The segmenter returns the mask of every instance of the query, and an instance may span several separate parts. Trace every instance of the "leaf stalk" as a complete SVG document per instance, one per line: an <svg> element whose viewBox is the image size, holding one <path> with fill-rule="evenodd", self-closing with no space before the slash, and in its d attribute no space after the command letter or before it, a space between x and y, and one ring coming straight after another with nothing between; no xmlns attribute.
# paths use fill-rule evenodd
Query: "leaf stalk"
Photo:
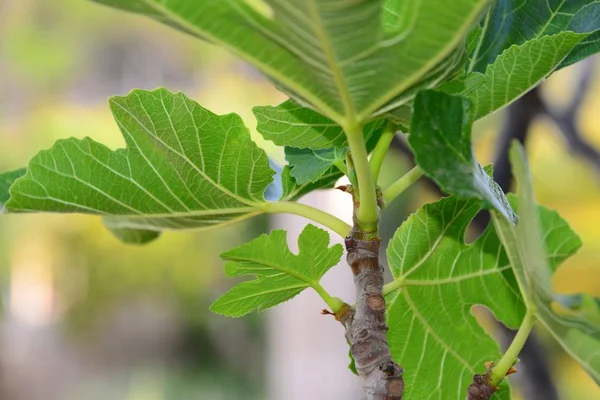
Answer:
<svg viewBox="0 0 600 400"><path fill-rule="evenodd" d="M276 202L268 202L263 205L263 211L271 214L282 213L286 213L301 216L320 224L332 230L343 238L347 237L351 230L351 226L340 219L326 212L311 206L295 202L280 201Z"/></svg>
<svg viewBox="0 0 600 400"><path fill-rule="evenodd" d="M399 179L393 183L387 188L383 192L383 198L385 203L387 204L393 200L401 194L423 176L424 172L419 166L416 166Z"/></svg>
<svg viewBox="0 0 600 400"><path fill-rule="evenodd" d="M356 222L362 231L369 232L375 232L377 228L379 213L377 202L376 186L371 173L371 168L368 159L368 155L365 142L362 131L362 126L358 124L352 124L344 128L346 133L358 184L358 190L355 190L359 203L355 213Z"/></svg>
<svg viewBox="0 0 600 400"><path fill-rule="evenodd" d="M376 145L375 149L373 151L371 156L370 163L372 175L374 182L378 182L380 172L383 161L388 151L390 145L392 141L397 130L397 125L391 121L388 121L379 140Z"/></svg>

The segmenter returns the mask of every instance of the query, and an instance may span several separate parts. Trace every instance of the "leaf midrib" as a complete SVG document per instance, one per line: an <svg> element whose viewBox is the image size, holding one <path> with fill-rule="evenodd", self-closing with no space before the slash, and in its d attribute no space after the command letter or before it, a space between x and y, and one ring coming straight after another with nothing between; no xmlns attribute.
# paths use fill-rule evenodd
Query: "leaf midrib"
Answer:
<svg viewBox="0 0 600 400"><path fill-rule="evenodd" d="M240 50L217 37L210 34L200 29L169 9L165 5L157 3L156 0L140 0L144 3L159 13L168 17L183 27L199 36L207 38L211 41L227 49L242 59L259 68L278 81L283 83L306 100L318 107L320 111L331 119L335 121L343 119L341 115L332 108L325 102L301 85L299 85L293 80L288 78L277 70L272 68L258 59L254 58L249 54Z"/></svg>

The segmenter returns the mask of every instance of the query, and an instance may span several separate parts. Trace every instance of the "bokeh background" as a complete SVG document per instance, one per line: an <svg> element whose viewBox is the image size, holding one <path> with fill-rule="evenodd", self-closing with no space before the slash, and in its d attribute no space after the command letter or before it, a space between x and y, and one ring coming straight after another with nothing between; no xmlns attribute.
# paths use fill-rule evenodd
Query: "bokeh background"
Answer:
<svg viewBox="0 0 600 400"><path fill-rule="evenodd" d="M347 354L341 330L332 319L318 315L322 305L308 292L281 308L241 319L228 319L208 313L208 305L235 282L226 280L218 253L276 227L287 227L292 245L305 222L298 218L257 218L243 224L207 232L169 233L147 247L124 246L103 228L98 217L42 215L3 215L0 219L0 400L65 400L294 399L342 398L360 400L357 380L346 370ZM24 166L29 158L60 138L89 136L115 149L124 143L106 105L109 96L126 94L133 88L180 90L216 113L238 112L253 132L255 123L251 110L253 105L276 104L285 98L255 71L221 50L174 31L155 22L79 0L0 0L0 171ZM600 294L600 169L571 150L550 120L536 118L527 144L539 202L560 212L583 238L584 246L558 273L554 282L561 291ZM542 85L542 95L557 110L570 102L579 73L590 67L593 75L577 117L582 136L600 149L600 64L593 61L561 71ZM561 400L600 399L600 390L543 331L539 332ZM384 232L388 237L407 214L438 195L426 185L418 185L385 211ZM499 112L476 126L476 148L481 161L492 161L497 137L506 115ZM322 192L303 200L348 217L348 197ZM386 160L384 179L390 182L409 168L409 160L394 150ZM325 281L340 293L352 293L350 273L341 265ZM282 151L253 133L257 142L277 161L283 162Z"/></svg>

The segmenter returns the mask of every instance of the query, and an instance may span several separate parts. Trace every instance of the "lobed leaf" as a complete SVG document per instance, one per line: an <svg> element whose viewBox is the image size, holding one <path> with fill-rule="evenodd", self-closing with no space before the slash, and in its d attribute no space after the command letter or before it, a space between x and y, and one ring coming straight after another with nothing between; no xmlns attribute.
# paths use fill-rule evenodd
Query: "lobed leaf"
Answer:
<svg viewBox="0 0 600 400"><path fill-rule="evenodd" d="M105 224L112 230L131 234L133 230L155 231L206 227L228 223L260 214L262 205L265 201L263 195L273 176L266 154L251 141L250 134L238 115L230 114L221 116L213 114L182 94L173 94L163 88L151 92L136 90L124 97L113 97L110 101L111 110L125 138L127 148L113 151L88 138L60 140L50 149L41 152L32 159L23 178L19 179L11 188L11 198L5 206L9 212L80 212L105 216Z"/></svg>
<svg viewBox="0 0 600 400"><path fill-rule="evenodd" d="M465 36L489 4L487 0L455 0L450 8L444 0L432 0L425 2L408 2L397 0L264 0L269 9L265 12L242 0L192 2L188 0L175 0L167 2L156 0L96 0L104 4L148 16L182 31L224 47L259 69L292 97L342 125L345 121L364 122L392 103L395 109L411 99L403 94L434 85L454 71L461 58L453 53L463 44Z"/></svg>
<svg viewBox="0 0 600 400"><path fill-rule="evenodd" d="M413 151L416 163L446 192L464 198L475 198L480 200L485 207L489 207L497 210L510 220L514 220L515 216L502 190L486 172L476 160L473 151L471 141L471 131L473 119L473 106L470 101L464 98L440 92L428 91L423 91L416 97L409 138L409 143Z"/></svg>
<svg viewBox="0 0 600 400"><path fill-rule="evenodd" d="M275 230L252 241L223 253L222 258L227 261L225 268L227 276L255 275L257 279L239 284L215 301L211 307L212 311L226 316L239 317L256 310L261 311L291 299L308 287L319 288L319 281L326 272L340 261L344 249L339 243L329 247L330 240L327 232L312 225L307 225L299 237L298 242L299 253L295 255L288 248L285 230Z"/></svg>
<svg viewBox="0 0 600 400"><path fill-rule="evenodd" d="M577 304L568 304L565 300L571 300L555 293L550 282L551 274L556 270L557 265L545 259L543 251L545 242L547 250L549 233L544 224L544 218L537 213L530 174L523 149L519 144L515 143L510 152L510 159L518 186L518 206L520 218L517 227L510 226L501 216L493 215L494 223L503 243L516 275L521 291L535 308L537 317L561 345L596 381L600 383L600 332L598 323L600 319L599 309L596 302L586 295L582 300L583 309L576 310ZM579 237L567 228L555 236L554 245L567 256L572 254L582 245ZM552 218L562 221L563 227L568 225L555 213ZM556 303L567 307L567 309L556 307Z"/></svg>
<svg viewBox="0 0 600 400"><path fill-rule="evenodd" d="M484 372L484 362L500 359L499 346L479 325L471 314L473 305L484 305L503 323L512 328L518 327L526 311L507 256L497 235L490 225L473 243L465 244L464 237L468 225L481 208L476 200L463 200L453 196L424 206L406 220L391 240L387 250L388 260L394 281L384 287L388 300L387 318L390 329L388 336L392 355L405 369L406 397L415 400L435 398L463 398L474 374ZM573 234L564 222L555 218L555 213L540 206L539 210L546 237L546 256L551 263L557 264L572 253L573 248L561 246L555 239ZM509 399L508 388L504 384L494 398Z"/></svg>
<svg viewBox="0 0 600 400"><path fill-rule="evenodd" d="M512 46L525 44L527 42L568 31L575 33L588 34L600 29L600 2L587 0L552 1L544 0L497 0L482 22L480 36L470 55L471 61L469 70L482 72L486 71L487 66L494 63L497 57ZM580 54L586 46L574 48L575 54ZM578 61L574 55L573 62Z"/></svg>

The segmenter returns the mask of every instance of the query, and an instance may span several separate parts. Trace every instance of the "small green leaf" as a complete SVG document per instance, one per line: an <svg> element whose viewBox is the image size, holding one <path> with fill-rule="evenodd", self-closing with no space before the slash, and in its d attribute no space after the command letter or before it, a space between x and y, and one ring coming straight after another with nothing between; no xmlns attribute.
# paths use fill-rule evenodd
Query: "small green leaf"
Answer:
<svg viewBox="0 0 600 400"><path fill-rule="evenodd" d="M587 35L568 32L563 32L554 35L528 41L521 45L516 45L509 48L496 58L494 63L489 65L485 71L485 82L467 96L474 103L474 118L479 119L509 104L533 88L554 71L571 51Z"/></svg>
<svg viewBox="0 0 600 400"><path fill-rule="evenodd" d="M7 172L0 174L0 213L4 211L4 205L8 200L10 196L9 191L10 188L16 179L20 178L22 176L26 174L26 168L16 170Z"/></svg>
<svg viewBox="0 0 600 400"><path fill-rule="evenodd" d="M338 179L342 177L342 173L337 168L333 167L327 170L317 181L300 184L292 177L290 166L285 166L281 174L282 192L281 200L293 201L298 199L304 195L309 193L315 190L331 188L336 183Z"/></svg>
<svg viewBox="0 0 600 400"><path fill-rule="evenodd" d="M343 129L337 123L315 111L288 100L276 106L259 106L252 108L257 121L257 130L266 140L270 140L280 146L288 146L301 149L327 149L333 147L345 147L347 143Z"/></svg>
<svg viewBox="0 0 600 400"><path fill-rule="evenodd" d="M474 373L483 373L486 361L497 361L500 357L499 346L479 325L471 314L473 305L485 305L503 323L512 328L518 327L525 313L525 307L507 256L497 235L490 225L473 243L465 244L464 237L468 225L481 208L476 200L463 200L453 196L424 206L406 220L391 240L387 250L388 260L394 281L383 288L388 301L387 320L390 329L388 335L392 356L405 370L406 398L418 400L432 398L464 398ZM554 218L555 213L540 206L544 232L548 232L545 243L548 261L557 265L574 250L570 247L565 247L555 238L571 235L568 226ZM509 399L508 387L501 385L501 389L493 399Z"/></svg>
<svg viewBox="0 0 600 400"><path fill-rule="evenodd" d="M345 166L345 159L349 149L346 147L333 147L322 149L314 150L307 148L302 149L286 146L285 151L286 158L291 168L291 174L296 180L300 184L315 182L324 174L325 174L333 167L344 170ZM368 124L364 127L363 132L365 136L367 149L368 153L372 151L380 137L385 121L384 119L379 119ZM317 127L312 127L311 134L318 137L321 133L321 129Z"/></svg>
<svg viewBox="0 0 600 400"><path fill-rule="evenodd" d="M327 232L312 225L307 225L298 239L298 255L293 254L288 248L285 230L275 230L252 241L228 251L221 255L227 261L225 269L228 276L255 275L257 279L239 284L215 301L211 308L213 312L232 317L239 317L256 310L261 311L291 299L308 287L320 288L319 281L326 272L340 261L344 249L339 243L329 247L330 240Z"/></svg>
<svg viewBox="0 0 600 400"><path fill-rule="evenodd" d="M557 214L550 217L561 224L554 224L562 230L559 234L551 231L545 224L546 217L537 213L530 172L522 146L515 142L510 152L510 159L518 186L518 201L519 221L516 227L510 225L500 216L493 214L493 220L497 231L501 238L515 273L521 291L528 300L535 305L536 316L561 345L596 381L600 383L600 332L598 328L598 306L588 297L584 309L578 311L564 307L565 297L554 292L550 279L557 265L544 258L544 246L548 250L551 244L566 256L573 254L581 245L580 239ZM553 232L555 237L553 241L548 239Z"/></svg>
<svg viewBox="0 0 600 400"><path fill-rule="evenodd" d="M506 197L500 188L475 159L471 143L471 130L473 119L473 106L467 99L439 92L425 91L419 94L416 99L409 139L417 164L446 192L464 198L475 198L481 200L484 206L494 208L511 220L515 218Z"/></svg>
<svg viewBox="0 0 600 400"><path fill-rule="evenodd" d="M110 220L106 225L107 227L118 239L127 244L140 245L146 244L155 240L160 236L161 232L148 230L129 229L127 228L121 229L114 227L118 224L117 220L111 223Z"/></svg>
<svg viewBox="0 0 600 400"><path fill-rule="evenodd" d="M487 66L495 62L497 57L513 45L522 45L527 42L566 31L577 33L590 33L600 29L600 2L587 0L552 1L542 0L498 0L482 23L482 32L476 45L471 52L472 62L471 71L485 72Z"/></svg>
<svg viewBox="0 0 600 400"><path fill-rule="evenodd" d="M316 150L306 149L298 149L290 147L286 147L285 152L287 160L291 168L291 174L299 184L310 183L315 182L333 166L338 163L343 163L347 152L347 148L336 147L327 149Z"/></svg>
<svg viewBox="0 0 600 400"><path fill-rule="evenodd" d="M273 176L266 154L251 141L250 134L239 116L231 114L221 116L213 114L182 94L173 94L163 88L152 92L137 90L125 97L115 97L109 102L114 116L126 140L127 148L113 151L88 138L60 140L51 149L41 152L31 160L25 176L17 181L11 189L11 198L5 207L12 212L79 212L105 216L105 224L112 230L132 230L159 231L167 229L189 229L225 224L260 214L264 199L263 195Z"/></svg>

